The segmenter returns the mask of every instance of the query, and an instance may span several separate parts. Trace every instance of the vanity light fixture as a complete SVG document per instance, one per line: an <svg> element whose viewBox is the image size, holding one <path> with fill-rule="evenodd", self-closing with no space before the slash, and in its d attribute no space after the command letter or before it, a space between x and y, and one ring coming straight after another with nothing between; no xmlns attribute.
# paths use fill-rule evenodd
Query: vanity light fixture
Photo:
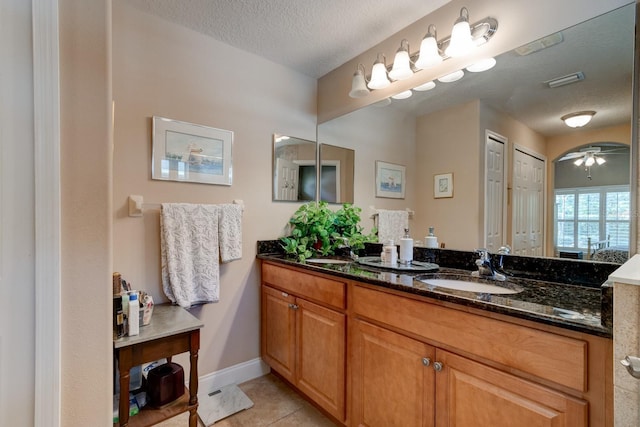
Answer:
<svg viewBox="0 0 640 427"><path fill-rule="evenodd" d="M353 98L361 98L367 96L370 92L366 85L365 73L365 69L362 64L358 64L357 69L353 76L352 81L352 88L350 92L349 91L349 96Z"/></svg>
<svg viewBox="0 0 640 427"><path fill-rule="evenodd" d="M584 126L591 121L591 120L596 113L595 111L582 111L578 112L572 113L562 116L561 119L568 127L576 128Z"/></svg>
<svg viewBox="0 0 640 427"><path fill-rule="evenodd" d="M497 32L498 22L495 18L487 17L472 24L469 23L469 13L467 7L462 7L453 28L450 36L438 41L436 27L432 24L428 25L427 33L421 41L420 51L411 54L408 39L402 39L400 46L396 53L392 66L386 67L386 57L379 52L373 66L369 78L367 78L365 67L359 64L352 78L352 86L348 96L355 98L366 97L370 90L384 89L390 86L393 81L408 79L417 71L435 66L451 57L459 57L488 42ZM491 68L491 58L481 64L473 64L469 66L469 71L476 72L485 67ZM460 70L438 80L452 82L464 76L463 71ZM427 82L422 90L432 89L432 82Z"/></svg>
<svg viewBox="0 0 640 427"><path fill-rule="evenodd" d="M460 11L460 15L455 22L452 30L451 37L448 47L445 50L445 54L450 57L460 57L466 55L471 52L476 45L473 40L471 33L471 28L469 22L469 13L466 7L462 7Z"/></svg>
<svg viewBox="0 0 640 427"><path fill-rule="evenodd" d="M413 88L413 90L420 91L427 91L432 89L436 87L436 86L435 82L431 81L425 83Z"/></svg>
<svg viewBox="0 0 640 427"><path fill-rule="evenodd" d="M383 89L387 87L391 84L387 76L387 70L385 62L385 58L383 54L378 54L376 61L374 63L372 70L371 78L367 86L371 89Z"/></svg>
<svg viewBox="0 0 640 427"><path fill-rule="evenodd" d="M389 77L394 80L403 80L408 78L412 76L413 72L411 68L409 50L409 43L407 39L403 39L400 44L400 46L396 53L393 64L393 68L389 73Z"/></svg>
<svg viewBox="0 0 640 427"><path fill-rule="evenodd" d="M467 67L466 66L467 71L472 72L481 72L486 71L492 68L496 65L496 61L494 57L490 58L487 58L479 61Z"/></svg>
<svg viewBox="0 0 640 427"><path fill-rule="evenodd" d="M418 60L414 63L417 69L423 69L438 65L443 61L443 59L440 53L437 41L437 33L435 25L431 24L428 28L428 31L421 43Z"/></svg>
<svg viewBox="0 0 640 427"><path fill-rule="evenodd" d="M454 82L461 79L464 75L464 71L462 70L458 70L438 78L438 81L445 83L449 83Z"/></svg>
<svg viewBox="0 0 640 427"><path fill-rule="evenodd" d="M406 99L412 96L412 91L410 90L406 90L395 95L391 96L391 98L399 100L404 99Z"/></svg>

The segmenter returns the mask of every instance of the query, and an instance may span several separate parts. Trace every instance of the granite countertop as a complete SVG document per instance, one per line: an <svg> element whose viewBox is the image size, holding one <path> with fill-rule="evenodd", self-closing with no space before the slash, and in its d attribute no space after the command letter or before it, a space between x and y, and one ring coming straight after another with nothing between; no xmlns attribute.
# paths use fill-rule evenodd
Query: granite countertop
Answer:
<svg viewBox="0 0 640 427"><path fill-rule="evenodd" d="M471 271L459 268L441 267L436 272L410 272L381 267L374 267L353 262L345 264L323 264L303 263L287 258L279 253L259 253L258 258L362 282L373 285L480 309L608 338L612 338L612 311L610 294L601 286L560 283L552 281L510 276L503 282L471 277ZM435 279L439 278L469 280L517 289L522 291L514 294L491 294L454 290L431 286L418 280L427 278Z"/></svg>

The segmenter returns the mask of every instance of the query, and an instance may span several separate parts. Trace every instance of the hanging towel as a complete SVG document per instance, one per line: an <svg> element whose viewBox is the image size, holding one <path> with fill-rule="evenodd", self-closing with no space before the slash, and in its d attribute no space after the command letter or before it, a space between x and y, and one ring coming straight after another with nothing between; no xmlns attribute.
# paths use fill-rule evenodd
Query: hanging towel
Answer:
<svg viewBox="0 0 640 427"><path fill-rule="evenodd" d="M219 235L220 257L222 262L224 263L240 259L242 255L242 205L236 204L221 204L219 211L219 222L218 227Z"/></svg>
<svg viewBox="0 0 640 427"><path fill-rule="evenodd" d="M219 301L219 239L218 235L219 213L220 208L215 205L208 205L180 203L176 204L164 203L161 207L160 223L161 231L162 280L164 292L172 302L186 308L196 304Z"/></svg>
<svg viewBox="0 0 640 427"><path fill-rule="evenodd" d="M378 216L378 242L385 244L390 240L393 239L395 244L399 244L400 240L405 235L405 229L408 229L408 223L409 215L407 211L397 210L377 210Z"/></svg>

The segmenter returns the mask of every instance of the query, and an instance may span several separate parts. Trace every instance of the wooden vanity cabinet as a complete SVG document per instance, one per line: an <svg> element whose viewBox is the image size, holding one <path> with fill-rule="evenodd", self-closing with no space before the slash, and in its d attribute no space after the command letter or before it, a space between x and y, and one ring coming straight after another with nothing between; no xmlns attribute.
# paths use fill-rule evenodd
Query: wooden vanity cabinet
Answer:
<svg viewBox="0 0 640 427"><path fill-rule="evenodd" d="M354 427L502 427L521 426L562 427L613 427L612 340L450 303L443 302L329 275L262 261L262 357L272 368L342 424Z"/></svg>
<svg viewBox="0 0 640 427"><path fill-rule="evenodd" d="M274 370L305 394L339 421L344 422L345 413L346 316L344 312L345 304L345 283L334 280L302 273L275 265L263 263L262 288L262 330L261 351L263 360Z"/></svg>
<svg viewBox="0 0 640 427"><path fill-rule="evenodd" d="M606 367L610 359L597 360L611 350L609 340L569 333L580 338L561 335L410 298L355 285L350 290L350 313L355 320L350 323L351 415L352 426L380 427L384 426L489 427L533 426L566 427L612 426L612 417L607 390L611 390L610 372ZM595 360L588 359L591 348Z"/></svg>

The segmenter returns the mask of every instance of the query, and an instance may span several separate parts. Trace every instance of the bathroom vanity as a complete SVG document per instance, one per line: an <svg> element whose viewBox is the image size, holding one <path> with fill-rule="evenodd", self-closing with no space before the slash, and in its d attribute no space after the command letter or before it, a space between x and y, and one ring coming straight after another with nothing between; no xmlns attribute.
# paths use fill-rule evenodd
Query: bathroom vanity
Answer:
<svg viewBox="0 0 640 427"><path fill-rule="evenodd" d="M347 426L502 426L523 425L560 426L612 426L613 420L611 329L600 318L609 314L601 309L601 289L524 279L513 279L512 286L520 291L516 294L492 295L433 287L418 279L471 274L467 271L443 267L436 273L411 275L383 269L364 268L356 263L331 265L294 262L276 254L259 255L262 267L262 357L274 371L298 389L336 421Z"/></svg>

